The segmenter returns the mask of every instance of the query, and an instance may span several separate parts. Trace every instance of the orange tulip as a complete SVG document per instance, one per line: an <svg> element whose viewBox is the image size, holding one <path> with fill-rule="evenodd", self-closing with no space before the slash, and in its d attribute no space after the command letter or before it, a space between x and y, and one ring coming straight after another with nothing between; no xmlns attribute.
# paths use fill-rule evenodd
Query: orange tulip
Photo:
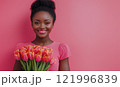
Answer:
<svg viewBox="0 0 120 87"><path fill-rule="evenodd" d="M53 51L51 48L46 48L45 50L44 48L43 55L52 55Z"/></svg>

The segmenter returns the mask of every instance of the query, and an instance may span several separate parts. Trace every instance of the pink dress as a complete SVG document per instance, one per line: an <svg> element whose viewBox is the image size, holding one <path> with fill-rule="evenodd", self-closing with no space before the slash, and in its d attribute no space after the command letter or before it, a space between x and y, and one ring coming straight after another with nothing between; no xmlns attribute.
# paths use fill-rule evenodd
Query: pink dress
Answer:
<svg viewBox="0 0 120 87"><path fill-rule="evenodd" d="M51 65L49 68L49 71L58 71L59 69L59 61L64 59L68 57L70 57L70 50L67 44L58 42L53 42L52 44L48 45L46 45L46 47L54 49L53 50L53 55L52 56L56 59L56 63ZM17 49L18 49L22 47L22 46L29 45L29 44L32 45L36 45L30 42L28 43L21 43L17 44L16 50Z"/></svg>

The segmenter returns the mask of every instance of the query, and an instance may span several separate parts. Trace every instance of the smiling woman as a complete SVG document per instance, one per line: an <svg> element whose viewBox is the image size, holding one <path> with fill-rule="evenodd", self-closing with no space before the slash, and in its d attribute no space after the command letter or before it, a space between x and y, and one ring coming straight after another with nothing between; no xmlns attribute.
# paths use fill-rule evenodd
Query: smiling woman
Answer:
<svg viewBox="0 0 120 87"><path fill-rule="evenodd" d="M31 6L31 19L32 27L36 35L35 41L34 39L33 41L26 43L21 43L17 45L17 49L21 48L22 46L29 45L37 45L42 47L44 46L50 48L54 49L53 50L53 55L51 55L55 58L56 62L55 64L54 62L54 64L50 66L49 70L52 71L56 71L60 70L65 71L71 70L69 68L69 62L68 60L70 56L70 52L69 48L67 44L54 41L49 37L49 35L54 25L54 23L56 19L55 9L55 5L53 1L51 0L36 0ZM17 61L16 61L14 66L14 70L21 70L21 63L20 63Z"/></svg>
<svg viewBox="0 0 120 87"><path fill-rule="evenodd" d="M40 38L39 37L41 38L48 37L49 33L50 33L53 27L53 18L49 13L44 11L39 11L41 12L36 13L33 18L32 20L32 24L35 34L36 32L36 37Z"/></svg>

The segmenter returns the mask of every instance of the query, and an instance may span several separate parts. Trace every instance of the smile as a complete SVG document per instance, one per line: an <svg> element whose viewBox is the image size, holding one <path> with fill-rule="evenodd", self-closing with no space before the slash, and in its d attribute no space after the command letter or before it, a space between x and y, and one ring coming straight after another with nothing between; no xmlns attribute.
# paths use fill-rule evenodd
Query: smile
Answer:
<svg viewBox="0 0 120 87"><path fill-rule="evenodd" d="M48 31L43 30L39 30L37 31L41 34L44 34Z"/></svg>

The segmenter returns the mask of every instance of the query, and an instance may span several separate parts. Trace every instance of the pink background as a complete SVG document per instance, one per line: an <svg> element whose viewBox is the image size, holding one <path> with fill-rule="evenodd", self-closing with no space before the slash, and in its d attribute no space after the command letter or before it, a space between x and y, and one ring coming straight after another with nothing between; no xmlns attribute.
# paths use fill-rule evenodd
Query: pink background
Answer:
<svg viewBox="0 0 120 87"><path fill-rule="evenodd" d="M56 41L64 42L68 44L71 50L72 55L70 58L70 66L71 70L120 70L120 4L120 0L55 0L57 10L56 8L57 19L53 30L51 33L51 38ZM20 42L27 42L32 40L36 37L33 31L31 26L30 15L30 7L31 3L35 0L0 0L0 70L12 70L13 68L14 63L13 52L16 44Z"/></svg>

